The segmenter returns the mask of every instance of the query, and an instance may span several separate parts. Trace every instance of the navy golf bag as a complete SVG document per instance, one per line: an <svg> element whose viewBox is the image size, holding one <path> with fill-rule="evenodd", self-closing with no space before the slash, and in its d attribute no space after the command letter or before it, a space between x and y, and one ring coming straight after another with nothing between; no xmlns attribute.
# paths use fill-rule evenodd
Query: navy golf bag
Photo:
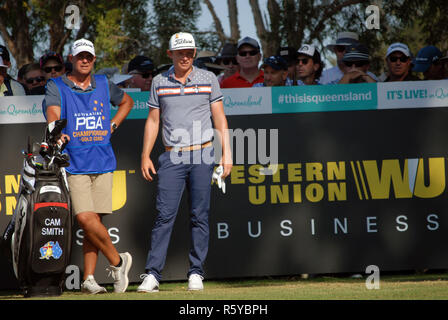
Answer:
<svg viewBox="0 0 448 320"><path fill-rule="evenodd" d="M61 153L65 145L59 146L56 142L66 124L66 119L53 122L48 125L43 142L39 145L28 143L28 150L24 153L24 160L17 203L13 216L3 235L2 241L11 246L10 257L15 274L26 297L35 296L53 296L62 294L65 277L65 270L70 260L72 240L72 228L73 220L71 210L69 191L64 168L69 165L67 154Z"/></svg>

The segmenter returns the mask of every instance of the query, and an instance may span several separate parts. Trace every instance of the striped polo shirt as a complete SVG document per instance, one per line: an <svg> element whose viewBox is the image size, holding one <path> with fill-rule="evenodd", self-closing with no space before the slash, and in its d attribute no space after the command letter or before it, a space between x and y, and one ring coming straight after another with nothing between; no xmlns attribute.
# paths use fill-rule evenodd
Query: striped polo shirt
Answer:
<svg viewBox="0 0 448 320"><path fill-rule="evenodd" d="M149 101L147 104L149 108L160 108L162 124L162 139L165 146L179 147L202 144L213 139L213 131L211 117L211 104L223 99L223 96L216 76L212 72L193 66L193 71L188 75L185 85L174 78L174 68L172 67L167 71L158 75L153 79Z"/></svg>

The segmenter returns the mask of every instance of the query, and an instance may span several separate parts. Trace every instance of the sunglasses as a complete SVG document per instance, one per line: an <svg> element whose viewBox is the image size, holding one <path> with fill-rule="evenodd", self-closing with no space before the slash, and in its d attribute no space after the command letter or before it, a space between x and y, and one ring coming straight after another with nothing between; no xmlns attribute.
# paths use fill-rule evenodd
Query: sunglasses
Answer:
<svg viewBox="0 0 448 320"><path fill-rule="evenodd" d="M346 47L345 46L337 45L339 46L335 46L334 48L337 52L341 52L340 53L345 51L346 49Z"/></svg>
<svg viewBox="0 0 448 320"><path fill-rule="evenodd" d="M368 64L368 61L351 61L349 62L344 62L344 63L346 67L350 67L354 65L357 67L361 67L364 66Z"/></svg>
<svg viewBox="0 0 448 320"><path fill-rule="evenodd" d="M44 77L34 77L36 78L32 78L26 79L26 83L31 84L33 84L35 82L40 83L46 80L45 79Z"/></svg>
<svg viewBox="0 0 448 320"><path fill-rule="evenodd" d="M299 65L300 64L307 65L309 60L311 59L308 58L298 58L297 60Z"/></svg>
<svg viewBox="0 0 448 320"><path fill-rule="evenodd" d="M405 61L406 63L409 59L409 57L403 56L398 57L394 56L396 57L390 57L388 58L390 62L397 62L397 60L399 60L404 63Z"/></svg>
<svg viewBox="0 0 448 320"><path fill-rule="evenodd" d="M141 76L141 77L145 79L149 78L149 76L153 76L155 75L151 72L142 73L138 72L131 72L129 73L133 75L137 74Z"/></svg>
<svg viewBox="0 0 448 320"><path fill-rule="evenodd" d="M147 72L149 73L140 73L141 77L145 79L150 78L148 77L153 76L153 73Z"/></svg>
<svg viewBox="0 0 448 320"><path fill-rule="evenodd" d="M239 50L238 55L243 57L246 56L251 55L249 56L254 56L258 54L260 52L257 50L253 50L249 51L240 51Z"/></svg>
<svg viewBox="0 0 448 320"><path fill-rule="evenodd" d="M228 59L223 59L222 61L224 65L229 65L231 63L234 65L238 65L238 63L235 58L232 58Z"/></svg>
<svg viewBox="0 0 448 320"><path fill-rule="evenodd" d="M52 71L53 70L57 72L61 72L63 68L64 67L60 65L58 66L51 66L43 68L43 70L47 73L51 73Z"/></svg>

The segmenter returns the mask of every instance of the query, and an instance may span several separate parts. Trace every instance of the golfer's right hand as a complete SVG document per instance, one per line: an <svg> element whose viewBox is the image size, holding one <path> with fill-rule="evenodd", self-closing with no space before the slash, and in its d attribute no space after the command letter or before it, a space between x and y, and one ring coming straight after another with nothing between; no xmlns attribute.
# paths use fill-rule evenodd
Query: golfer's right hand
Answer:
<svg viewBox="0 0 448 320"><path fill-rule="evenodd" d="M156 172L156 171L152 161L149 157L142 157L141 164L141 169L143 177L148 181L153 181L154 178L151 175L151 171L155 176Z"/></svg>

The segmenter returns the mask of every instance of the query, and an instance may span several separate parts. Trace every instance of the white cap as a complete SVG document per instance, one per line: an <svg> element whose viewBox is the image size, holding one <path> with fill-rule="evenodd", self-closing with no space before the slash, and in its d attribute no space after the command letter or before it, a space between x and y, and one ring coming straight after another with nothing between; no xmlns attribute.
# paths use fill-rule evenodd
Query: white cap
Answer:
<svg viewBox="0 0 448 320"><path fill-rule="evenodd" d="M169 44L169 50L172 51L186 49L194 49L196 48L195 43L195 41L193 37L190 33L179 32L171 36Z"/></svg>
<svg viewBox="0 0 448 320"><path fill-rule="evenodd" d="M75 56L80 53L83 52L88 52L94 56L95 56L95 52L93 43L90 41L83 38L78 40L77 40L73 43L71 51L72 51L72 55Z"/></svg>
<svg viewBox="0 0 448 320"><path fill-rule="evenodd" d="M401 52L408 57L411 57L411 54L409 49L408 46L402 43L394 43L390 45L387 51L386 57L387 57L392 53L397 51Z"/></svg>
<svg viewBox="0 0 448 320"><path fill-rule="evenodd" d="M8 66L4 64L3 58L0 56L0 67L3 67L8 68Z"/></svg>
<svg viewBox="0 0 448 320"><path fill-rule="evenodd" d="M316 49L313 45L305 44L296 52L299 54L307 55L308 56L313 57L316 50Z"/></svg>

